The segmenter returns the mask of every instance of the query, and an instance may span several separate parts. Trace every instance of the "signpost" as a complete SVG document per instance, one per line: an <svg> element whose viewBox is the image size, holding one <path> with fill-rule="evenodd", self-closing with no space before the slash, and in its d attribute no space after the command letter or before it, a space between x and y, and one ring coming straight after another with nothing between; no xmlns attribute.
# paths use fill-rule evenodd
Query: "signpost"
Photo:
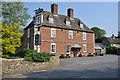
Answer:
<svg viewBox="0 0 120 80"><path fill-rule="evenodd" d="M35 41L36 49L39 53L39 49L41 44L41 36L39 30L40 26L42 25L43 15L40 13L44 10L42 9L38 8L40 9L36 9L35 12L35 17L32 19L36 21L34 21L35 27L33 28L37 28L37 30L35 34Z"/></svg>

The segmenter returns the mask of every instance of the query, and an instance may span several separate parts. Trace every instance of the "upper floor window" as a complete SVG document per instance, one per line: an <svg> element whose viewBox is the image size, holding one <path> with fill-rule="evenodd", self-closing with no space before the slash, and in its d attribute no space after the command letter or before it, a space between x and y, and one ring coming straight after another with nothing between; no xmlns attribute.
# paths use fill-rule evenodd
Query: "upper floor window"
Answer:
<svg viewBox="0 0 120 80"><path fill-rule="evenodd" d="M27 34L28 32L27 37L30 38L30 29L28 29L28 30Z"/></svg>
<svg viewBox="0 0 120 80"><path fill-rule="evenodd" d="M66 19L66 25L70 25L70 21L67 21Z"/></svg>
<svg viewBox="0 0 120 80"><path fill-rule="evenodd" d="M82 29L84 25L81 23L80 22L80 26Z"/></svg>
<svg viewBox="0 0 120 80"><path fill-rule="evenodd" d="M51 28L51 36L52 38L56 38L56 29L55 28Z"/></svg>
<svg viewBox="0 0 120 80"><path fill-rule="evenodd" d="M70 26L70 21L67 17L65 20L66 25Z"/></svg>
<svg viewBox="0 0 120 80"><path fill-rule="evenodd" d="M54 19L53 18L49 18L49 22L52 23L54 22Z"/></svg>
<svg viewBox="0 0 120 80"><path fill-rule="evenodd" d="M51 43L51 53L56 53L56 44L55 43Z"/></svg>
<svg viewBox="0 0 120 80"><path fill-rule="evenodd" d="M83 32L83 40L86 40L86 34L87 33Z"/></svg>
<svg viewBox="0 0 120 80"><path fill-rule="evenodd" d="M55 22L54 21L53 17L50 15L49 14L48 21L51 23Z"/></svg>
<svg viewBox="0 0 120 80"><path fill-rule="evenodd" d="M83 52L86 52L87 50L86 44L83 44Z"/></svg>
<svg viewBox="0 0 120 80"><path fill-rule="evenodd" d="M73 39L73 31L69 31L69 38L70 40Z"/></svg>

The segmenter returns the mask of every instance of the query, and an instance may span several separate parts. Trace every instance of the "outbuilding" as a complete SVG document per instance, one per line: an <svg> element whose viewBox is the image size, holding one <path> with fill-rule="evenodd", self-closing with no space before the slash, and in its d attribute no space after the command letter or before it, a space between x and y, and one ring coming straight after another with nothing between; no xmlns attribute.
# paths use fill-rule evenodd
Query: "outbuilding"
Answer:
<svg viewBox="0 0 120 80"><path fill-rule="evenodd" d="M95 43L95 53L98 55L102 55L103 56L106 52L106 48L105 47L107 46L105 46L100 43Z"/></svg>

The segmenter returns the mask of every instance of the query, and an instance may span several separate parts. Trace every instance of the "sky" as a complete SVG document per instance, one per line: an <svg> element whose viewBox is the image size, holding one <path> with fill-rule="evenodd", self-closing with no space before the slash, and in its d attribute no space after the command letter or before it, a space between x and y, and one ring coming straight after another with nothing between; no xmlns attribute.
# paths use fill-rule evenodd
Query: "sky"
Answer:
<svg viewBox="0 0 120 80"><path fill-rule="evenodd" d="M29 8L28 9L28 13L32 16L30 17L33 17L35 13L34 14L34 10L39 8L43 8L43 10L47 11L51 11L51 4L53 3L58 4L58 14L67 15L67 9L69 8L73 8L74 10L74 17L78 18L84 22L89 28L96 27L98 27L105 30L107 34L105 35L108 37L109 37L113 34L117 36L118 32L118 2L54 2L50 1L52 2L23 2L25 3L25 7ZM32 18L28 20L28 25L31 22Z"/></svg>

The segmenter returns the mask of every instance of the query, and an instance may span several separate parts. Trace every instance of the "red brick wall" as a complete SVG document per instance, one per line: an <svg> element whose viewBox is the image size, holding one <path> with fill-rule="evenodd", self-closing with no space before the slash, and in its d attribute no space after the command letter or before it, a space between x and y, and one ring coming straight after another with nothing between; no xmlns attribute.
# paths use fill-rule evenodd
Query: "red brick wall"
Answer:
<svg viewBox="0 0 120 80"><path fill-rule="evenodd" d="M65 46L70 45L77 44L82 47L83 47L83 44L86 44L87 46L87 52L85 53L94 53L94 49L93 38L93 33L86 33L87 39L88 40L83 40L83 32L81 32L73 31L73 40L69 40L68 37L68 31L70 30L64 30L63 28L63 32L61 29L56 29L56 38L51 38L51 28L47 27L42 27L40 28L41 40L42 40L40 49L42 53L43 52L50 52L51 47L51 43L56 43L56 54L62 54L67 52L66 49L67 51L67 47ZM83 52L83 49L80 51ZM48 41L45 41L46 40ZM53 41L50 41L51 40Z"/></svg>
<svg viewBox="0 0 120 80"><path fill-rule="evenodd" d="M43 52L48 52L50 53L51 49L51 43L56 43L56 52L55 54L63 54L67 52L67 45L71 45L71 46L75 44L77 44L82 47L83 47L83 44L86 44L87 46L87 52L83 52L83 49L80 50L80 52L85 53L94 53L94 49L93 38L93 33L86 33L87 39L85 40L83 40L83 32L81 32L73 31L73 40L69 40L68 35L68 31L70 30L60 29L56 29L56 38L51 38L51 28L47 27L41 27L40 30L41 38L41 42L40 51ZM20 50L24 50L22 49L27 48L28 41L30 44L30 49L34 49L34 28L32 25L30 28L30 38L27 38L27 34L28 30L27 28L24 33L24 37L22 43L22 47L21 45ZM53 54L55 53L51 53L52 54Z"/></svg>

